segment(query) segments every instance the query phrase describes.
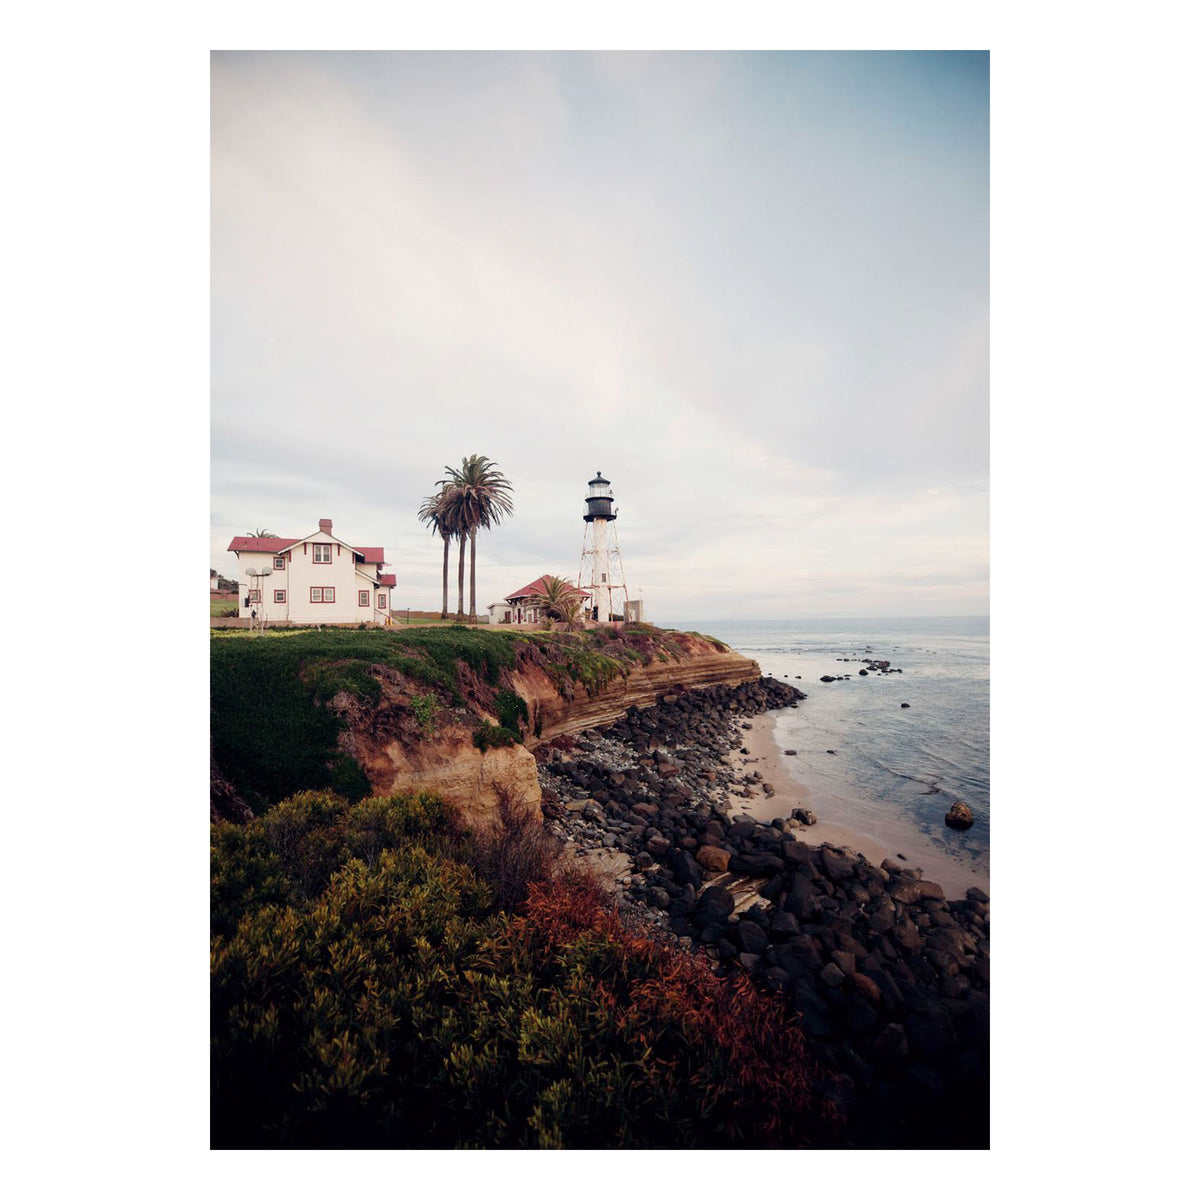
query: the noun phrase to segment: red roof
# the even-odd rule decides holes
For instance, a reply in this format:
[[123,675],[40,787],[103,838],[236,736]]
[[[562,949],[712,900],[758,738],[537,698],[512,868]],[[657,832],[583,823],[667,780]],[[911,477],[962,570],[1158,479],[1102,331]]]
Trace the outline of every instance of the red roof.
[[[291,538],[238,536],[233,538],[228,548],[229,551],[252,552],[261,552],[277,554],[296,544],[299,539]],[[354,547],[355,553],[362,556],[365,563],[382,565],[385,561],[384,547]],[[321,537],[318,532],[314,537]]]
[[296,539],[272,537],[257,537],[239,536],[233,538],[228,548],[229,551],[237,551],[279,553],[295,543]]
[[[546,594],[546,581],[555,577],[547,574],[534,581],[530,584],[505,597],[505,602],[509,601]],[[581,598],[587,599],[587,593],[578,589],[572,585],[568,584],[568,594],[573,594]]]
[[394,587],[396,583],[396,578],[395,574],[385,574],[380,577],[379,582],[380,586]]

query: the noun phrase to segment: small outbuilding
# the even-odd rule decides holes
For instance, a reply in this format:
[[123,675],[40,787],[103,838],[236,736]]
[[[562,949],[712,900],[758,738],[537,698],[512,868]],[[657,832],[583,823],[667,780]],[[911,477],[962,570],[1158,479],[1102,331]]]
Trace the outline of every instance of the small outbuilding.
[[[537,624],[546,618],[546,585],[554,576],[546,574],[505,597],[504,601],[488,605],[489,623],[498,625],[519,624]],[[579,600],[581,607],[587,609],[590,599],[588,593],[568,583],[568,594]]]

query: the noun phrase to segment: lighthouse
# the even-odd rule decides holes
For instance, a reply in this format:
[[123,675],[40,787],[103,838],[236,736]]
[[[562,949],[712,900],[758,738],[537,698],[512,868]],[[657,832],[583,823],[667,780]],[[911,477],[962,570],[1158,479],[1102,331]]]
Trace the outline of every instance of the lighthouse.
[[584,518],[585,532],[578,586],[591,592],[593,618],[599,622],[607,622],[624,616],[629,601],[614,525],[616,518],[610,481],[604,478],[598,468],[595,478],[589,481]]

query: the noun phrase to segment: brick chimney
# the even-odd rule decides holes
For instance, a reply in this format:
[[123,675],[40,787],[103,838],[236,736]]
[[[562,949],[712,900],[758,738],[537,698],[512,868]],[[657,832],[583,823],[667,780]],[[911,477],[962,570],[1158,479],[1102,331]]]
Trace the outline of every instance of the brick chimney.
[[331,519],[319,519],[319,528],[322,533],[331,534],[332,530],[332,523]]

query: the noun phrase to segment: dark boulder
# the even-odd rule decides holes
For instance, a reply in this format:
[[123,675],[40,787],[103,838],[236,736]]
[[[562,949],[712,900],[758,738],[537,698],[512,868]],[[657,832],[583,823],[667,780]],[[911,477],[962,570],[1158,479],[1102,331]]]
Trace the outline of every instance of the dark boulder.
[[826,876],[835,882],[839,882],[854,878],[854,860],[840,851],[828,846],[822,846],[820,852],[821,862]]
[[828,1005],[810,989],[797,987],[794,993],[794,1003],[799,1014],[802,1031],[809,1037],[818,1038],[828,1037],[832,1031],[832,1022]]
[[845,980],[845,976],[842,970],[831,961],[823,967],[819,974],[819,978],[824,985],[831,990],[839,988]]
[[974,822],[973,814],[966,804],[960,801],[955,801],[945,816],[945,824],[951,828],[958,830],[964,830],[970,828]]
[[732,914],[734,907],[734,898],[724,886],[714,885],[701,892],[696,902],[695,917],[697,926],[703,927],[715,921],[723,922]]
[[794,914],[784,910],[779,910],[774,913],[770,926],[770,932],[778,938],[786,939],[798,935],[800,931],[799,923]]
[[746,875],[769,874],[776,874],[783,871],[785,866],[783,858],[773,853],[753,852],[736,856],[730,863],[730,869],[736,873]]
[[700,867],[706,870],[718,873],[722,873],[728,870],[731,857],[730,851],[718,847],[711,844],[707,844],[700,847],[696,854],[696,861]]
[[668,853],[667,864],[679,885],[690,885],[694,888],[699,888],[703,881],[703,873],[695,858],[686,850],[681,848],[675,848]]
[[766,949],[769,940],[766,932],[755,922],[743,919],[735,924],[732,931],[733,938],[739,943],[744,951],[750,954],[759,955]]

